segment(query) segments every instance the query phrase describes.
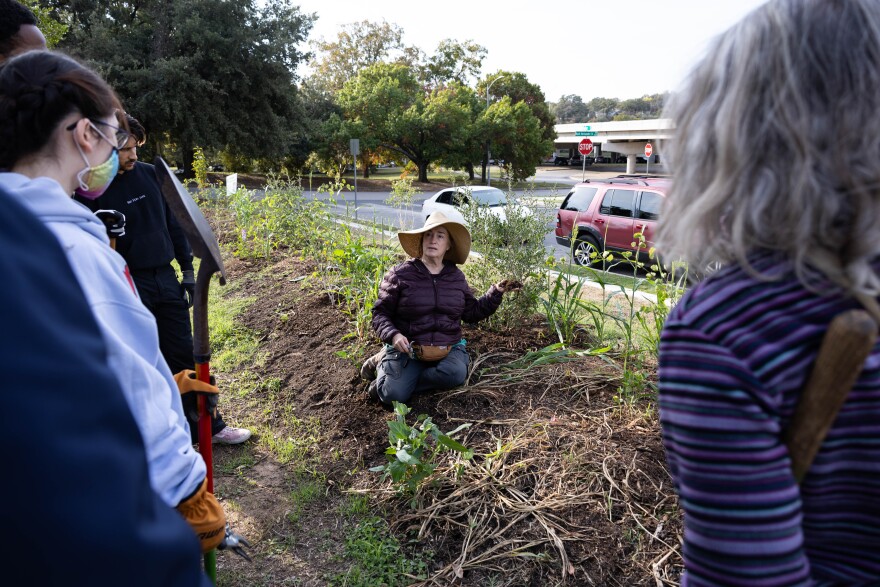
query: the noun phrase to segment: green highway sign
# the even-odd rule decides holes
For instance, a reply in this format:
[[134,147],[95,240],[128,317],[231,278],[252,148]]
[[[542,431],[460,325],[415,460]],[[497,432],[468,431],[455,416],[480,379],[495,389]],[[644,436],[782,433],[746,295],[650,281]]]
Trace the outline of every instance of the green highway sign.
[[574,136],[596,136],[598,132],[594,131],[576,131]]

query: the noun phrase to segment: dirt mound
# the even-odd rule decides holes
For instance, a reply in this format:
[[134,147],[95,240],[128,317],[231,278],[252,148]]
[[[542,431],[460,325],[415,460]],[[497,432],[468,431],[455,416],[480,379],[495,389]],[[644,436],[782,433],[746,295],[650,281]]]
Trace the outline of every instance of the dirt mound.
[[[250,368],[263,382],[244,397],[223,399],[228,419],[256,426],[258,440],[241,447],[217,447],[218,490],[234,524],[256,544],[253,565],[220,555],[220,585],[329,585],[345,569],[343,528],[353,522],[338,510],[351,490],[369,496],[372,509],[382,513],[398,536],[410,538],[412,552],[430,552],[427,583],[413,578],[412,584],[453,585],[675,585],[681,569],[676,549],[681,526],[664,459],[657,421],[650,406],[622,402],[616,395],[620,372],[601,358],[587,355],[564,362],[551,362],[536,351],[553,342],[540,316],[513,330],[498,332],[475,326],[464,326],[473,366],[466,387],[416,396],[410,406],[413,414],[428,414],[444,431],[471,422],[461,440],[477,454],[467,463],[450,455],[415,500],[396,495],[367,468],[385,463],[390,412],[369,400],[358,376],[359,361],[379,348],[378,342],[364,350],[352,346],[350,321],[311,276],[327,270],[282,249],[267,261],[226,260],[228,280],[237,286],[231,295],[256,298],[238,318],[239,325],[259,335],[260,356]],[[302,500],[303,488],[319,479],[321,499]],[[272,448],[286,439],[293,454],[289,460]],[[236,373],[220,373],[220,380],[241,377]]]

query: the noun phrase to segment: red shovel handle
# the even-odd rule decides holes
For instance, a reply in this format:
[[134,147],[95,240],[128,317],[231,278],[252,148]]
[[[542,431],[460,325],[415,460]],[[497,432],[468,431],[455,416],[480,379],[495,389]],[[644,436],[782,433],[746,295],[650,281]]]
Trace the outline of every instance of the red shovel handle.
[[[212,493],[214,492],[213,481],[212,429],[212,420],[211,415],[208,411],[205,395],[201,394],[198,397],[198,411],[199,415],[198,426],[199,451],[202,456],[206,466],[207,490]],[[196,370],[197,379],[210,384],[210,367],[209,363],[196,363]]]

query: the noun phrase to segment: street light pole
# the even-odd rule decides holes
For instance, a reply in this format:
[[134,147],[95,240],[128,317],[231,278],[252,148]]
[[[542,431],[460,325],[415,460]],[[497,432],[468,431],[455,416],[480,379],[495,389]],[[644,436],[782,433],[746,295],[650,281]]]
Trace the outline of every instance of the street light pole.
[[[487,173],[487,185],[491,186],[491,167],[490,163],[491,157],[490,143],[490,139],[487,137],[487,165],[486,169]],[[505,74],[501,74],[490,82],[487,86],[486,91],[486,108],[488,113],[489,105],[489,91],[492,85],[497,81],[507,76]]]

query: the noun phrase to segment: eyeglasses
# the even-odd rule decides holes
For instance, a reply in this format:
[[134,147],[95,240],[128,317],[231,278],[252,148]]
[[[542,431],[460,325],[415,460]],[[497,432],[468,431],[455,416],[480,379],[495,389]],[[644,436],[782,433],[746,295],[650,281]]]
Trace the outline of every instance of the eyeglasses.
[[[112,145],[118,150],[123,149],[131,136],[129,132],[107,123],[100,121],[94,121],[88,120],[93,129],[105,140]],[[96,127],[95,125],[102,125],[114,129],[115,133],[115,143]],[[74,129],[77,123],[73,123],[65,129],[69,131]]]
[[[111,128],[115,131],[116,145],[118,150],[124,148],[130,137],[131,136],[129,132],[107,123],[99,121],[92,121],[93,123]],[[106,139],[107,137],[97,129],[94,129]],[[111,144],[113,143],[107,139]]]

